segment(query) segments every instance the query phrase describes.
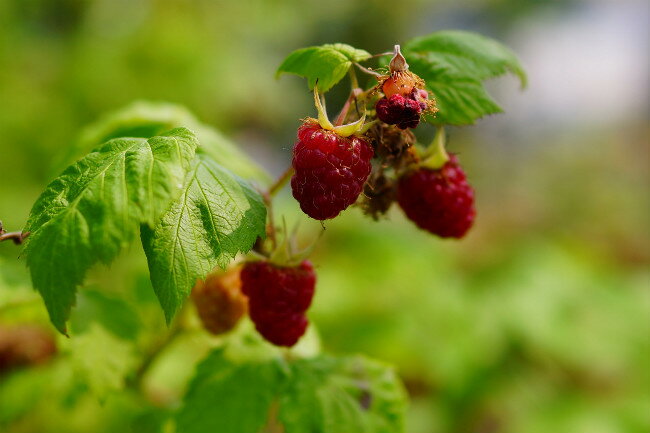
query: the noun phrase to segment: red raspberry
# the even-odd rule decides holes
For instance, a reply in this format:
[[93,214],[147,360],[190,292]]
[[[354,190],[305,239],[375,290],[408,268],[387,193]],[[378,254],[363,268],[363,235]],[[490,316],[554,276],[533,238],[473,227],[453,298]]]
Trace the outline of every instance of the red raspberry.
[[467,181],[466,176],[459,164],[455,155],[451,155],[449,160],[441,169],[433,170],[422,167],[401,177],[398,184],[397,200],[408,218],[415,222],[419,227],[441,237],[452,237],[459,238],[463,237],[472,225],[476,214],[474,206],[474,191]]
[[309,261],[303,261],[300,265],[293,267],[283,267],[277,266],[267,261],[247,262],[241,272],[242,290],[249,298],[249,314],[259,333],[266,339],[275,345],[286,346],[293,346],[304,333],[308,324],[305,314],[311,303],[313,297],[316,279],[313,267]]
[[421,100],[424,94],[415,88],[409,95],[394,94],[387,98],[382,98],[377,102],[376,107],[377,117],[386,124],[396,124],[400,129],[415,128],[419,123],[421,113],[427,109],[427,104]]
[[295,172],[291,180],[292,194],[300,204],[301,209],[309,216],[318,220],[332,219],[356,201],[371,170],[371,159],[374,153],[372,148],[364,139],[355,136],[347,137],[338,136],[335,132],[323,129],[315,122],[307,121],[298,130],[298,141],[294,147],[292,164]]
[[241,291],[240,271],[241,267],[237,266],[224,273],[215,273],[208,276],[205,281],[198,281],[192,291],[191,296],[204,328],[214,335],[219,335],[230,331],[239,321],[246,311],[247,307],[247,300]]

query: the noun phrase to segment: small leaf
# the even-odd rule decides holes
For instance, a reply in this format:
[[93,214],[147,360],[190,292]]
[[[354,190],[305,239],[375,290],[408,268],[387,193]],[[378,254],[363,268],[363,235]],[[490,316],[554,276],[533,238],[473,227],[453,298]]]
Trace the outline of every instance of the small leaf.
[[328,357],[320,357],[314,359],[300,360],[291,364],[291,381],[283,391],[278,419],[284,426],[286,433],[312,432],[337,433],[341,431],[341,426],[345,426],[346,430],[361,433],[396,433],[404,431],[404,418],[406,406],[406,393],[393,370],[384,364],[361,357],[338,358]]
[[221,348],[212,352],[205,360],[200,363],[176,419],[178,433],[201,433],[208,432],[231,433],[258,433],[266,423],[271,404],[278,392],[282,382],[283,374],[280,364],[275,361],[236,363],[229,360]]
[[203,279],[217,264],[224,269],[237,253],[250,251],[257,238],[265,235],[266,208],[260,195],[245,182],[222,167],[205,154],[199,152],[186,178],[181,196],[171,207],[153,229],[142,227],[142,242],[147,256],[152,284],[169,323],[198,279]]
[[24,249],[33,284],[43,297],[52,322],[62,333],[66,332],[65,323],[75,302],[76,287],[81,285],[88,269],[97,262],[110,263],[124,246],[133,238],[141,224],[153,225],[181,191],[183,180],[193,158],[197,142],[193,134],[185,128],[179,128],[151,139],[125,138],[110,140],[102,146],[66,169],[60,176],[50,183],[33,207],[25,230],[32,232]]
[[402,49],[411,70],[425,80],[428,88],[436,99],[439,110],[436,116],[429,116],[425,119],[431,123],[441,125],[447,124],[458,125],[471,124],[485,115],[498,113],[502,110],[485,90],[482,82],[487,79],[499,76],[510,72],[516,75],[520,80],[522,87],[526,85],[526,75],[520,63],[512,51],[496,41],[473,33],[460,31],[442,31],[412,40]]
[[307,78],[310,90],[318,83],[318,90],[325,93],[342,79],[354,62],[359,62],[372,57],[369,53],[344,44],[328,44],[300,49],[293,52],[285,59],[276,72],[276,78],[283,73],[292,73]]

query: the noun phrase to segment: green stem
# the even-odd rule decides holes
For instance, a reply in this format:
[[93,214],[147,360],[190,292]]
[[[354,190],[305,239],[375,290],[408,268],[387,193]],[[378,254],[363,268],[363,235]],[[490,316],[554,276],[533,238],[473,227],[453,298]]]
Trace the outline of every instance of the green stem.
[[281,190],[294,173],[294,168],[291,166],[281,174],[277,180],[272,184],[268,191],[268,196],[272,197]]
[[445,149],[446,141],[446,136],[444,127],[439,127],[427,153],[428,155],[420,165],[434,170],[440,169],[449,160],[449,156]]
[[158,341],[149,348],[142,361],[131,378],[128,381],[129,386],[142,391],[143,387],[144,378],[152,365],[165,350],[182,334],[185,329],[185,317],[187,310],[187,306],[180,311],[174,324],[163,340]]
[[351,89],[353,93],[355,89],[360,88],[359,84],[354,68],[351,67],[349,70],[349,74],[351,83]]

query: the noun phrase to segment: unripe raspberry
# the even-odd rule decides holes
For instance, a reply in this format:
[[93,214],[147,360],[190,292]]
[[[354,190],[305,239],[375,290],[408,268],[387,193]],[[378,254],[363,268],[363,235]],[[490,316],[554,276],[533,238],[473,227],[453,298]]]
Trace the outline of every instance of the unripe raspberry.
[[421,113],[427,109],[427,103],[423,101],[419,90],[415,89],[407,95],[395,94],[387,98],[383,98],[378,101],[376,105],[376,109],[377,117],[383,122],[389,124],[394,124],[401,129],[414,128],[419,124]]
[[282,346],[293,346],[304,333],[308,324],[305,314],[311,303],[314,292],[316,277],[310,262],[304,260],[299,266],[277,266],[267,261],[247,262],[241,272],[242,290],[249,298],[249,314],[258,331],[265,339],[274,344]]
[[19,367],[27,367],[44,363],[50,359],[56,354],[57,350],[54,338],[51,333],[38,326],[32,325],[18,325],[20,326],[0,327],[0,374]]
[[292,164],[295,172],[291,180],[292,191],[302,210],[309,216],[318,220],[332,219],[356,201],[371,170],[371,159],[373,155],[373,149],[364,139],[357,136],[343,137],[333,131],[324,129],[315,121],[306,121],[298,130],[298,140],[293,150]]
[[412,74],[396,72],[384,81],[382,85],[382,90],[386,97],[389,98],[395,94],[404,95],[410,94],[416,85],[416,80]]
[[460,166],[455,155],[451,155],[449,159],[442,168],[435,170],[422,167],[401,177],[398,184],[397,199],[407,217],[423,229],[444,238],[450,237],[459,238],[463,237],[473,224],[476,213],[474,206],[474,191],[468,183],[464,172]]
[[197,312],[205,329],[216,336],[230,331],[238,322],[247,310],[247,298],[241,293],[240,266],[231,269],[224,273],[214,273],[209,275],[204,282],[199,280],[192,291],[192,299],[196,307]]

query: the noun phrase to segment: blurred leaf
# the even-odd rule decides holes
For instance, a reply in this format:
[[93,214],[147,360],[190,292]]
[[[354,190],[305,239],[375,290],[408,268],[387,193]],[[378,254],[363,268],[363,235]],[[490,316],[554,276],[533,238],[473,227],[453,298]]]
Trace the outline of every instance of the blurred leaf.
[[71,317],[71,327],[74,333],[82,333],[88,330],[93,323],[98,323],[115,336],[124,339],[130,340],[135,339],[142,325],[141,321],[139,317],[130,305],[120,298],[115,298],[96,290],[85,290],[79,293],[77,306]]
[[77,378],[83,381],[97,398],[104,400],[110,392],[120,390],[124,388],[126,376],[132,371],[135,365],[136,359],[133,345],[124,340],[115,337],[98,324],[92,323],[86,333],[75,335],[70,341],[70,352],[71,362],[77,374]]
[[158,137],[148,139],[134,138],[114,139],[69,167],[50,184],[34,205],[25,230],[31,232],[25,250],[33,284],[43,297],[52,322],[62,333],[66,332],[65,323],[75,302],[76,287],[82,283],[88,269],[97,262],[110,263],[135,234],[140,224],[154,225],[171,201],[181,193],[180,187],[193,156],[198,141],[188,129],[178,128]]
[[412,71],[425,80],[428,88],[436,99],[439,111],[435,117],[429,116],[426,121],[439,125],[448,124],[458,125],[471,124],[477,119],[489,114],[498,113],[502,111],[484,89],[482,82],[487,79],[499,76],[509,72],[515,74],[520,80],[522,87],[526,85],[526,75],[519,61],[511,50],[494,40],[473,33],[461,31],[439,31],[423,37],[413,39],[403,47],[403,51]]
[[354,62],[359,62],[372,57],[369,53],[344,44],[338,43],[336,44],[328,44],[300,49],[293,52],[285,59],[276,72],[276,78],[283,73],[292,73],[307,78],[309,87],[312,90],[317,83],[319,91],[326,92],[342,79]]
[[257,238],[265,236],[266,218],[266,208],[260,195],[243,180],[232,174],[204,154],[198,154],[187,176],[181,196],[164,215],[155,228],[142,227],[142,241],[149,264],[150,274],[154,289],[169,323],[190,292],[197,279],[204,278],[217,264],[224,269],[237,253],[250,251]]
[[212,352],[197,368],[196,374],[191,383],[183,405],[177,416],[177,433],[201,433],[211,431],[222,433],[258,433],[266,423],[271,404],[281,385],[282,371],[278,362],[261,362],[233,363],[224,356],[224,351],[220,349]]
[[112,138],[125,137],[136,137],[149,138],[171,129],[184,126],[194,132],[199,142],[200,149],[209,154],[219,163],[241,177],[269,182],[269,175],[236,146],[214,128],[202,123],[188,110],[182,106],[169,103],[138,101],[107,115],[85,128],[75,146],[72,147],[66,159],[67,163],[76,159],[81,155]]
[[320,357],[313,359],[296,361],[290,365],[292,375],[288,386],[284,389],[280,402],[279,420],[284,426],[286,433],[314,432],[333,433],[341,432],[343,427],[347,431],[362,433],[396,433],[404,430],[404,418],[406,407],[406,393],[393,370],[384,364],[361,357],[342,358]]

